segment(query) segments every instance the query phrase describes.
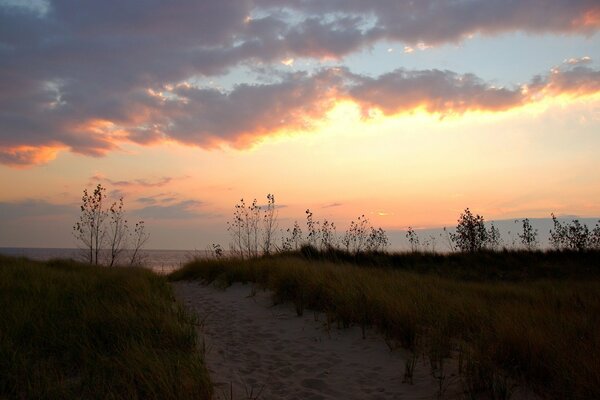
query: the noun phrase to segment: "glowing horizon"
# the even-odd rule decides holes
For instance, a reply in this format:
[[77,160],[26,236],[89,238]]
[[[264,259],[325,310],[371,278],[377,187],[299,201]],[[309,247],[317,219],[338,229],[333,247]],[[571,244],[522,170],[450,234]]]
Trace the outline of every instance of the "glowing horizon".
[[[333,220],[341,230],[362,213],[375,225],[391,230],[451,226],[466,206],[490,220],[548,217],[550,212],[587,217],[600,217],[600,72],[599,7],[591,2],[561,2],[551,11],[553,18],[517,18],[518,13],[537,15],[536,2],[521,2],[492,22],[482,11],[478,18],[462,18],[453,5],[431,0],[424,9],[399,1],[397,10],[388,9],[385,2],[343,5],[333,2],[282,2],[276,7],[267,0],[239,3],[183,2],[176,15],[148,5],[144,12],[110,20],[112,3],[93,3],[86,17],[58,1],[21,5],[0,0],[0,23],[7,27],[0,37],[0,207],[0,245],[42,243],[42,235],[55,230],[52,244],[72,245],[71,231],[82,190],[101,182],[115,198],[122,195],[131,218],[144,218],[152,234],[151,247],[202,248],[216,240],[227,246],[226,224],[239,198],[264,200],[267,193],[275,193],[281,228],[303,220],[307,207],[319,218]],[[471,3],[471,7],[489,12],[483,1]]]

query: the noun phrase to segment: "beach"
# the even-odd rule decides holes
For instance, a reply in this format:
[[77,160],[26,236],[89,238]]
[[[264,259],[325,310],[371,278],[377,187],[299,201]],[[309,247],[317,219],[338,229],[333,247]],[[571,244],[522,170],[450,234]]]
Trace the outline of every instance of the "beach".
[[[401,349],[390,350],[383,337],[373,330],[367,330],[365,340],[359,327],[340,329],[334,324],[328,328],[325,315],[307,310],[299,317],[291,303],[274,305],[268,292],[253,289],[252,285],[234,284],[225,290],[191,281],[173,282],[177,298],[198,315],[198,332],[217,399],[394,399],[429,399],[438,397],[438,382],[431,376],[429,366],[421,361],[415,371],[412,384],[404,383],[403,379],[408,352]],[[451,387],[458,381],[448,374],[445,381],[444,398],[451,397]]]

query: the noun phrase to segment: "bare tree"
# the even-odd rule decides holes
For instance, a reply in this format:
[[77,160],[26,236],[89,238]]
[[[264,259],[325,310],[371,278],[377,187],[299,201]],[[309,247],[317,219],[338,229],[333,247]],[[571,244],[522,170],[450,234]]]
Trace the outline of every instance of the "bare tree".
[[149,239],[150,235],[145,229],[145,224],[143,220],[136,223],[132,234],[132,245],[131,249],[130,266],[138,266],[142,264],[143,260],[143,256],[141,251]]
[[331,221],[324,219],[321,225],[320,234],[321,250],[329,250],[335,248],[337,244],[337,239],[336,228],[335,224]]
[[367,239],[366,246],[367,251],[384,251],[389,245],[389,240],[386,233],[381,227],[377,228],[377,229],[371,226],[370,228],[370,232]]
[[308,208],[305,213],[306,213],[307,223],[307,241],[309,246],[316,247],[318,243],[318,239],[320,235],[319,223],[318,221],[314,221],[313,217],[313,213]]
[[243,258],[245,254],[244,249],[243,243],[243,239],[244,220],[243,216],[245,209],[245,203],[242,198],[239,203],[235,205],[233,219],[232,221],[227,223],[229,232],[232,237],[232,241],[230,245],[230,250],[233,255],[238,257]]
[[[531,251],[535,250],[538,245],[537,235],[538,237],[538,230],[533,228],[528,218],[526,218],[521,221],[522,223],[522,233],[517,234],[520,239],[521,243],[525,248],[526,250]],[[519,220],[514,221],[519,223]]]
[[275,204],[275,198],[273,194],[267,194],[267,204],[265,207],[263,218],[263,244],[262,246],[264,254],[270,254],[273,249],[274,245],[274,241],[275,231],[277,228],[277,216]]
[[487,231],[486,240],[485,246],[489,249],[495,251],[499,250],[502,244],[502,241],[499,229],[492,223],[490,223],[490,227]]
[[301,228],[296,220],[292,229],[288,228],[286,231],[288,235],[287,237],[283,236],[282,239],[282,250],[287,251],[298,250],[302,244],[303,238],[303,234]]
[[80,209],[81,213],[79,219],[73,227],[73,233],[79,247],[82,248],[86,255],[86,260],[91,264],[99,264],[99,258],[100,252],[103,246],[106,232],[105,231],[104,222],[107,216],[107,212],[103,206],[106,189],[99,183],[91,194],[84,188]]
[[347,251],[355,253],[358,253],[364,250],[367,242],[368,234],[369,223],[367,218],[363,215],[360,215],[356,221],[352,221],[348,230],[346,231],[342,240],[343,245],[345,246]]
[[123,197],[120,197],[118,201],[112,204],[108,212],[109,218],[108,238],[109,242],[110,250],[109,258],[110,256],[109,266],[112,266],[119,262],[120,257],[127,246],[127,242],[129,230],[125,216],[123,205]]
[[99,183],[91,194],[84,188],[80,209],[81,213],[78,220],[73,227],[73,233],[78,245],[84,252],[86,261],[92,264],[101,264],[103,255],[107,255],[106,263],[111,266],[117,265],[120,258],[129,246],[131,253],[130,265],[141,263],[140,251],[147,241],[149,237],[143,221],[139,221],[135,226],[134,231],[130,232],[125,215],[124,204],[122,196],[107,209],[105,208],[106,196],[106,189]]
[[415,252],[419,250],[420,245],[418,236],[414,229],[410,226],[409,226],[406,234],[406,238],[408,239],[411,249],[412,252]]
[[550,230],[550,242],[551,246],[558,250],[566,249],[571,250],[584,251],[594,247],[594,243],[596,234],[596,228],[591,231],[585,223],[583,224],[577,219],[572,220],[571,223],[567,223],[563,224],[559,222],[555,215],[551,213],[554,229]]
[[243,199],[235,206],[233,220],[228,223],[228,230],[232,236],[231,251],[233,255],[243,258],[249,258],[258,257],[261,253],[270,254],[275,248],[275,234],[277,227],[277,216],[274,195],[268,193],[267,198],[268,202],[264,209],[258,203],[256,199],[248,206]]

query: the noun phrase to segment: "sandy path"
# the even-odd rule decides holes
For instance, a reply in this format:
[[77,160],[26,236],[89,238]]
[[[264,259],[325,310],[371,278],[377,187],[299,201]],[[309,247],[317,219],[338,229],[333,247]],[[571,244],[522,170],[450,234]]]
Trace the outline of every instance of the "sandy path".
[[436,384],[425,365],[416,368],[413,385],[402,383],[405,364],[404,353],[400,351],[391,352],[381,337],[371,330],[363,340],[360,328],[326,330],[323,314],[316,321],[314,312],[308,311],[299,318],[290,304],[273,306],[268,293],[261,292],[251,297],[251,286],[236,284],[224,291],[195,282],[178,282],[173,285],[177,296],[189,307],[195,311],[203,322],[198,330],[206,346],[206,360],[212,380],[215,385],[217,399],[230,399],[233,390],[233,399],[259,398],[264,399],[436,399]]

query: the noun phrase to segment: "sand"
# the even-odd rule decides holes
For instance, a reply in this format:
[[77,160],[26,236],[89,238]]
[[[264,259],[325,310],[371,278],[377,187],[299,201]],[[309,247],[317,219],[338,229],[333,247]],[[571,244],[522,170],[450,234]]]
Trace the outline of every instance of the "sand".
[[[181,301],[198,315],[200,342],[204,342],[206,363],[215,389],[215,399],[303,399],[437,399],[438,383],[430,374],[430,369],[423,359],[414,372],[413,384],[403,383],[407,353],[401,349],[392,351],[381,336],[372,330],[367,330],[365,340],[360,328],[337,329],[334,325],[328,330],[325,317],[308,310],[299,318],[291,304],[274,305],[268,293],[253,290],[251,285],[236,284],[225,290],[195,282],[176,282],[174,286],[176,294]],[[449,393],[445,392],[443,398],[449,397]]]

